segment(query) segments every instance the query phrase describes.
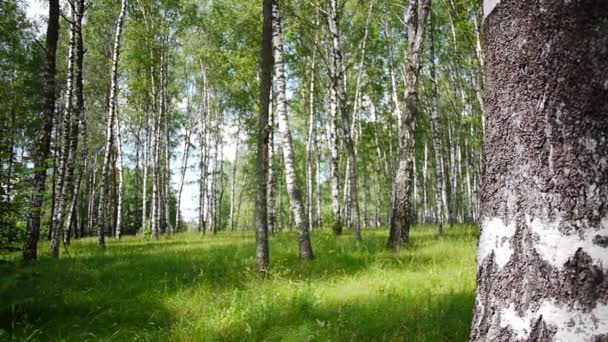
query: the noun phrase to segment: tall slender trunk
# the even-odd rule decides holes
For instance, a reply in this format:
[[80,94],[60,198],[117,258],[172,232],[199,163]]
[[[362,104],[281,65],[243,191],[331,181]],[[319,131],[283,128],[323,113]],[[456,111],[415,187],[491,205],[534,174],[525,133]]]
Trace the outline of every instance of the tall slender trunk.
[[45,186],[47,167],[47,162],[50,152],[50,145],[53,128],[53,120],[55,113],[55,98],[56,54],[59,29],[59,21],[60,9],[59,0],[49,0],[49,15],[46,34],[45,63],[44,88],[44,107],[38,119],[44,129],[37,136],[32,154],[34,163],[34,172],[32,193],[27,220],[27,237],[23,251],[23,261],[26,263],[31,262],[37,258],[37,245],[39,240],[41,211]]
[[[124,185],[123,162],[122,141],[120,123],[119,119],[115,126],[116,134],[116,145],[117,149],[116,154],[116,173],[118,177],[117,204],[116,217],[116,221],[115,238],[120,239],[121,235],[123,203]],[[118,117],[118,110],[116,114]]]
[[357,176],[355,147],[352,139],[350,125],[351,120],[347,102],[344,69],[341,45],[340,41],[339,22],[337,0],[329,0],[328,13],[328,24],[332,42],[330,52],[330,67],[331,85],[335,92],[341,115],[343,137],[348,157],[347,161],[348,165],[348,179],[350,207],[352,210],[352,219],[353,233],[355,240],[361,240],[360,225]]
[[262,45],[260,63],[260,90],[257,143],[256,176],[255,216],[256,238],[256,265],[258,272],[266,273],[269,269],[269,253],[267,223],[267,188],[268,172],[267,168],[268,162],[268,140],[269,136],[268,117],[269,102],[272,79],[273,53],[272,48],[272,36],[273,32],[272,21],[272,11],[275,0],[263,0],[263,18]]
[[273,5],[273,36],[275,75],[277,90],[277,112],[279,132],[282,140],[282,146],[286,184],[290,202],[291,212],[297,228],[299,245],[299,257],[303,260],[309,260],[314,258],[309,233],[309,226],[308,217],[306,216],[300,187],[297,183],[297,173],[291,133],[289,126],[287,114],[286,95],[286,83],[283,59],[283,48],[281,23],[279,5],[279,1],[276,0]]
[[422,174],[423,178],[422,185],[422,204],[423,208],[419,222],[426,223],[428,218],[427,195],[427,191],[428,179],[427,175],[428,171],[428,143],[425,138],[424,145],[424,161],[422,169]]
[[142,170],[143,168],[142,185],[142,220],[141,233],[144,235],[149,228],[147,216],[147,199],[148,177],[148,170],[150,145],[149,112],[146,106],[144,122],[145,121],[146,126],[145,129],[145,133],[143,151]]
[[440,130],[440,116],[438,103],[439,95],[437,84],[437,79],[435,63],[435,46],[433,20],[432,12],[429,16],[429,27],[430,49],[431,58],[430,69],[430,74],[432,90],[432,104],[430,114],[431,131],[433,151],[434,151],[435,168],[434,172],[436,189],[435,196],[436,234],[441,236],[443,229],[443,225],[445,221],[445,214],[447,211],[447,197],[445,189],[445,181],[443,165],[443,147]]
[[190,128],[186,127],[184,137],[184,153],[182,159],[182,163],[180,170],[180,179],[177,197],[176,209],[175,218],[176,228],[178,228],[180,220],[181,212],[181,201],[184,183],[185,181],[185,175],[188,168],[188,161],[190,149],[190,139],[192,131]]
[[342,222],[340,206],[340,190],[339,167],[338,139],[337,112],[337,99],[335,90],[332,86],[330,89],[329,104],[330,109],[329,112],[328,128],[330,157],[330,180],[332,205],[333,221],[332,229],[336,235],[342,235]]
[[240,114],[237,121],[237,127],[235,149],[235,154],[234,161],[232,166],[230,192],[230,210],[229,214],[230,224],[230,230],[234,232],[235,226],[234,216],[235,214],[235,192],[237,175],[238,167],[239,151],[240,139],[240,128],[241,130]]
[[[393,117],[396,116],[398,128],[399,133],[401,128],[400,124],[402,120],[402,106],[398,96],[396,79],[393,62],[392,41],[392,35],[389,27],[385,25],[384,30],[385,38],[387,42],[388,62],[388,67],[391,84],[391,101],[393,105]],[[388,129],[389,137],[389,151],[388,163],[384,167],[391,171],[386,173],[387,176],[394,180],[397,170],[395,166],[395,158],[393,144],[393,129],[392,120],[388,120],[389,125]],[[395,197],[394,191],[395,192],[394,182],[393,181],[387,202],[391,203],[391,209],[394,205]],[[392,210],[387,210],[387,222],[391,221],[392,214]]]
[[269,101],[269,128],[268,151],[268,165],[267,204],[268,208],[267,210],[268,230],[269,234],[274,235],[276,228],[276,210],[275,187],[276,180],[275,179],[275,143],[274,139],[275,135],[275,123],[273,107],[272,90],[271,91],[271,95]]
[[67,79],[65,98],[66,103],[62,120],[61,139],[59,158],[57,189],[55,195],[55,204],[52,213],[51,251],[51,255],[56,258],[59,256],[59,249],[63,236],[63,228],[65,216],[65,211],[67,203],[67,194],[73,171],[73,166],[72,162],[75,153],[72,151],[73,139],[77,139],[77,135],[73,136],[76,132],[73,116],[74,66],[75,60],[76,38],[75,25],[76,15],[74,6],[70,4],[70,15],[69,36],[66,79]]
[[283,187],[284,183],[283,178],[283,170],[281,170],[281,171],[278,175],[278,197],[279,195],[278,202],[278,213],[277,222],[279,222],[275,224],[275,230],[282,231],[285,226],[284,220],[283,209],[283,194],[284,190]]
[[306,145],[306,209],[309,226],[309,230],[312,230],[314,226],[313,209],[313,176],[312,172],[313,166],[313,139],[315,139],[315,104],[314,100],[315,82],[316,51],[316,50],[313,53],[310,69],[309,101],[309,108],[308,131]]
[[[118,73],[118,64],[120,49],[120,40],[123,28],[124,19],[126,15],[127,0],[122,0],[120,13],[116,25],[112,62],[111,79],[109,102],[109,111],[106,130],[106,135],[105,152],[101,175],[100,205],[98,207],[101,212],[105,206],[107,193],[109,189],[108,184],[109,169],[111,164],[111,159],[115,148],[114,143],[115,139],[114,134],[116,122],[117,95],[118,87],[117,83]],[[101,213],[99,216],[103,222],[97,222],[98,244],[99,248],[105,249],[105,233],[109,229],[110,219]]]
[[135,154],[134,177],[134,186],[133,191],[134,197],[132,202],[133,204],[129,206],[129,215],[132,219],[130,227],[131,227],[131,231],[137,231],[142,224],[138,224],[136,216],[137,216],[138,210],[140,188],[140,163],[142,143],[141,134],[142,127],[141,121],[136,133],[134,132],[136,140]]
[[[75,41],[76,48],[75,55],[75,84],[74,95],[75,99],[74,116],[74,127],[78,127],[74,134],[80,133],[80,158],[76,182],[75,180],[72,196],[64,237],[64,242],[66,245],[70,243],[70,233],[78,234],[78,209],[80,196],[80,192],[83,175],[87,168],[88,160],[87,130],[86,117],[84,110],[83,71],[84,48],[83,43],[82,26],[82,22],[85,10],[85,5],[84,0],[78,0],[75,5],[75,16],[73,23],[76,36]],[[76,152],[78,140],[74,136],[74,154]]]
[[163,219],[165,223],[165,230],[166,234],[170,235],[175,231],[170,219],[170,205],[169,207],[171,190],[171,165],[170,142],[170,132],[168,124],[168,96],[167,92],[168,84],[168,63],[163,55],[161,62],[163,67],[162,90],[163,88],[161,98],[163,117],[163,135],[164,159],[163,182]]
[[[221,133],[220,131],[221,127],[219,118],[220,114],[218,110],[214,108],[213,118],[214,122],[213,133],[211,138],[214,139],[213,148],[213,158],[212,163],[213,167],[211,175],[211,188],[209,192],[209,204],[211,205],[209,213],[211,221],[212,234],[216,234],[219,226],[218,214],[219,210],[218,193],[218,177],[221,177],[220,173],[223,169],[222,165],[222,161],[219,154],[221,147]],[[220,167],[218,170],[218,163]]]
[[404,104],[400,121],[399,144],[399,162],[393,185],[394,197],[390,231],[387,246],[392,249],[397,248],[407,243],[409,239],[409,231],[411,223],[412,191],[412,183],[414,174],[415,144],[415,136],[416,114],[418,110],[417,91],[417,80],[420,67],[420,56],[427,18],[430,8],[430,0],[414,0],[409,3],[408,8],[409,17],[408,26],[408,49],[406,53],[406,63],[404,79],[405,85]]
[[315,142],[314,149],[316,165],[315,170],[315,178],[316,190],[315,194],[316,204],[315,209],[316,207],[315,218],[315,226],[322,229],[321,208],[321,153],[319,145],[319,140],[320,138],[315,129],[315,134],[314,139]]
[[207,135],[208,111],[208,95],[206,71],[203,64],[202,60],[200,61],[202,84],[202,112],[200,116],[198,128],[199,130],[199,147],[200,151],[199,164],[199,201],[198,228],[199,232],[204,235],[206,232],[206,218],[205,214],[207,181],[207,172],[208,168],[207,161],[207,143],[206,139]]
[[[338,149],[339,144],[338,129],[338,98],[337,85],[338,79],[335,62],[334,61],[336,52],[334,46],[333,37],[327,48],[329,53],[330,59],[329,65],[331,81],[329,88],[329,109],[328,132],[328,142],[330,153],[330,174],[333,224],[332,229],[336,235],[341,235],[343,230],[341,213],[340,200],[339,156]],[[327,16],[328,26],[336,26],[334,12]],[[335,0],[328,0],[331,2],[335,2]],[[332,7],[331,3],[328,8]]]
[[238,201],[237,201],[235,217],[235,226],[238,227],[239,223],[239,219],[241,210],[242,198],[248,179],[248,173],[244,173],[242,177],[242,180],[239,189]]
[[16,114],[17,110],[16,105],[16,94],[13,93],[11,106],[10,113],[11,111],[10,118],[11,122],[9,127],[4,126],[4,123],[0,124],[0,131],[4,134],[9,134],[8,132],[10,131],[10,140],[8,150],[8,164],[6,174],[6,180],[5,184],[6,188],[5,197],[5,201],[9,203],[12,202],[12,187],[13,167],[15,155],[16,135]]
[[[221,221],[223,217],[222,208],[222,203],[225,186],[224,185],[224,172],[223,165],[224,167],[223,159],[220,153],[223,155],[223,136],[222,129],[224,125],[222,112],[218,111],[216,114],[216,150],[215,163],[220,165],[218,171],[216,166],[215,179],[216,177],[214,188],[214,229],[213,233],[216,234],[221,227]],[[219,181],[216,179],[219,178]]]
[[87,226],[87,231],[89,235],[90,235],[96,225],[95,220],[97,216],[94,210],[94,204],[96,196],[97,186],[96,187],[97,179],[97,154],[95,154],[93,162],[91,165],[91,170],[92,168],[90,183],[89,188],[89,192],[87,210],[87,219],[88,217]]
[[151,168],[152,174],[152,190],[150,222],[151,236],[152,239],[158,239],[159,233],[159,217],[158,213],[159,209],[158,194],[159,170],[159,133],[160,135],[159,109],[157,105],[156,77],[155,75],[154,60],[152,51],[150,51],[152,63],[150,70],[150,74],[152,98],[152,113],[153,131],[151,140],[152,154],[152,164]]

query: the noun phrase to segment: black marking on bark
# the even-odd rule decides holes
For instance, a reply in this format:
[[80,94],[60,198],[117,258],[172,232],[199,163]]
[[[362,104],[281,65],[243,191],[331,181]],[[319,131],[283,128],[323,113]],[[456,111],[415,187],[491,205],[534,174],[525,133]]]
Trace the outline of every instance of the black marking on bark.
[[606,236],[596,235],[593,240],[593,243],[601,247],[605,247],[604,248],[608,247],[608,236]]

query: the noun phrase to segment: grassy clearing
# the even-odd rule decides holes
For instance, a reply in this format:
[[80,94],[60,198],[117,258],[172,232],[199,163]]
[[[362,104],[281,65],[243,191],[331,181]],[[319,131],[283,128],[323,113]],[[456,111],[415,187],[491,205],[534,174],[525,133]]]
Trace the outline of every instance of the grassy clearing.
[[93,239],[76,241],[70,249],[70,257],[53,260],[44,254],[37,265],[23,269],[9,264],[0,269],[0,340],[55,340],[78,341],[91,340],[136,341],[141,340],[208,341],[278,340],[291,341],[347,341],[352,340],[463,341],[468,339],[474,295],[476,227],[460,226],[448,229],[442,238],[434,238],[432,227],[417,227],[413,230],[409,248],[394,253],[384,250],[388,230],[364,230],[364,242],[356,244],[348,233],[338,238],[325,231],[312,233],[316,259],[308,263],[298,263],[295,233],[279,234],[271,239],[271,277],[261,280],[254,272],[254,236],[250,233],[222,233],[202,238],[192,234],[182,234],[155,242],[134,238],[109,242],[106,253],[98,252]]

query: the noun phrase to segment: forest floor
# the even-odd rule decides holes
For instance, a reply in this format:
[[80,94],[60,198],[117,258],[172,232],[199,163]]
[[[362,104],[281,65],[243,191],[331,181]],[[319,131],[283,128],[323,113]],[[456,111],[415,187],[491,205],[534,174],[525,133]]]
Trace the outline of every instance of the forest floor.
[[353,340],[372,341],[464,341],[468,339],[474,301],[475,273],[474,261],[477,232],[476,226],[459,225],[445,230],[445,236],[436,239],[431,226],[417,226],[412,230],[410,246],[395,253],[384,249],[388,229],[363,230],[363,242],[355,243],[348,231],[338,239],[327,230],[312,232],[315,261],[302,263],[297,260],[296,233],[281,233],[271,238],[271,275],[264,280],[255,273],[254,236],[251,232],[225,233],[209,236],[185,233],[153,242],[136,237],[127,237],[120,241],[108,240],[106,253],[98,252],[95,239],[76,240],[58,261],[48,257],[48,244],[40,245],[43,253],[37,265],[22,268],[10,263],[0,265],[0,340],[50,341],[55,340],[78,341],[94,340],[121,341],[155,340],[184,341],[276,341],[349,341]]

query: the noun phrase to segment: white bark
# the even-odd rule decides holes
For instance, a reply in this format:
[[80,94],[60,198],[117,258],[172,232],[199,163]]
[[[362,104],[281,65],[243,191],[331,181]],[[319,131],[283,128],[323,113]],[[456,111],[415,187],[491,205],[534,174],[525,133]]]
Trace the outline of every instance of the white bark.
[[288,122],[286,100],[286,83],[283,59],[283,50],[282,35],[278,0],[273,7],[273,38],[275,73],[275,78],[277,89],[277,109],[278,127],[282,142],[282,149],[283,153],[286,184],[290,202],[291,212],[297,228],[300,251],[300,258],[306,260],[313,258],[312,248],[309,235],[309,225],[304,210],[304,205],[302,199],[302,193],[297,182],[297,173],[291,133]]
[[106,134],[105,153],[103,161],[99,209],[100,213],[99,217],[105,222],[98,222],[98,246],[103,249],[105,246],[105,233],[109,225],[109,217],[104,217],[102,212],[106,202],[106,197],[108,189],[108,175],[111,162],[111,157],[113,153],[114,145],[114,128],[116,124],[116,106],[118,86],[117,84],[118,72],[118,64],[120,49],[120,41],[123,28],[124,19],[126,15],[127,5],[127,0],[122,0],[120,13],[116,25],[112,63],[110,91],[109,104],[109,111],[106,130]]

